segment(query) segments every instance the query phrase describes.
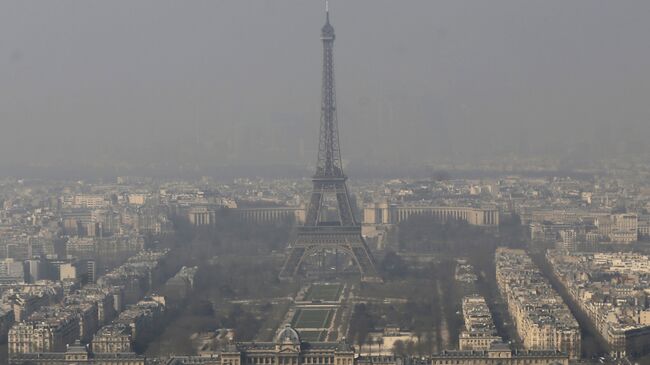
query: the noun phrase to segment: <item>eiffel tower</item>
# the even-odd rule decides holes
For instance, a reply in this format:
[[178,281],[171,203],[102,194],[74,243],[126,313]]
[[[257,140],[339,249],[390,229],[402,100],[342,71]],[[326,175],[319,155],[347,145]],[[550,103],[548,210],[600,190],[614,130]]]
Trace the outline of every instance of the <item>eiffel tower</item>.
[[[355,220],[346,183],[347,178],[343,172],[342,167],[336,106],[333,63],[333,45],[335,37],[334,29],[329,20],[329,10],[326,8],[326,24],[322,27],[321,36],[323,47],[322,93],[318,156],[316,172],[312,179],[313,187],[304,225],[298,229],[297,239],[289,246],[289,252],[279,277],[284,280],[289,280],[297,276],[307,257],[321,255],[326,251],[342,252],[347,254],[360,273],[362,281],[380,282],[381,280],[376,270],[374,259],[361,233],[361,228]],[[336,219],[331,220],[331,214],[327,215],[323,212],[326,199],[329,195],[336,200]]]

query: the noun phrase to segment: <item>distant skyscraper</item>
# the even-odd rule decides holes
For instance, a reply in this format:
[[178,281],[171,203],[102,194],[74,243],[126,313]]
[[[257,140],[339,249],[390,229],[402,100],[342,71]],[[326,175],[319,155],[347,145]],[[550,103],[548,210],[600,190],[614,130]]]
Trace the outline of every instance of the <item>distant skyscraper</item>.
[[96,279],[96,262],[93,260],[88,260],[86,263],[86,270],[87,282],[90,283],[95,283]]
[[40,260],[41,259],[29,259],[25,261],[26,269],[26,274],[27,272],[28,276],[26,279],[28,282],[33,283],[41,278],[41,268],[42,264]]

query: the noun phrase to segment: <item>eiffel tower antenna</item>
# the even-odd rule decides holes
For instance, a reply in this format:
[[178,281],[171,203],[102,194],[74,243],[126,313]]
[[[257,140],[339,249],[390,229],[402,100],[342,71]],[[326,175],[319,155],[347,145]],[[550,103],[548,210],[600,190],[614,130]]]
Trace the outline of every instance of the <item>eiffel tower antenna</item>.
[[[334,77],[333,48],[335,37],[334,29],[329,20],[329,6],[326,0],[326,23],[321,29],[321,39],[323,46],[323,60],[319,141],[316,171],[312,178],[313,188],[303,227],[300,227],[296,241],[290,245],[288,256],[280,274],[280,279],[291,279],[297,275],[306,257],[321,254],[326,251],[345,252],[362,275],[362,281],[381,281],[376,271],[374,259],[365,241],[361,235],[361,229],[354,216],[346,183],[347,177],[343,172],[340,148]],[[331,215],[324,214],[325,198],[328,194],[336,199],[336,216],[333,221]]]

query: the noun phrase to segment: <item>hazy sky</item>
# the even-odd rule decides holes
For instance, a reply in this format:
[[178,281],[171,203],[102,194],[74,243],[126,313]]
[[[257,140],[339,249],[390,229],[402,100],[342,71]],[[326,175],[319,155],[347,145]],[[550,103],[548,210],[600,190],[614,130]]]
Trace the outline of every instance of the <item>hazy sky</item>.
[[[47,1],[4,0],[0,8],[0,165],[20,164],[43,165],[104,164],[122,166],[196,164],[203,165],[314,164],[319,114],[321,63],[320,28],[324,21],[323,0],[235,0],[179,1],[175,0]],[[543,155],[602,158],[608,154],[647,152],[650,133],[650,1],[564,0],[527,1],[331,0],[330,6],[337,37],[335,44],[336,80],[344,159],[352,164],[423,164],[440,161]]]

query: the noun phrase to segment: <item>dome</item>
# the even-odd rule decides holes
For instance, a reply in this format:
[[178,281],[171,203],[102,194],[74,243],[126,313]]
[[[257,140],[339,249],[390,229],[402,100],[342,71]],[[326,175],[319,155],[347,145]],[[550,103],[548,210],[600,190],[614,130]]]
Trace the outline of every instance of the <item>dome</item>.
[[293,344],[298,345],[301,343],[299,335],[296,330],[291,327],[290,325],[286,325],[284,329],[281,330],[278,334],[276,338],[276,343],[289,343]]

